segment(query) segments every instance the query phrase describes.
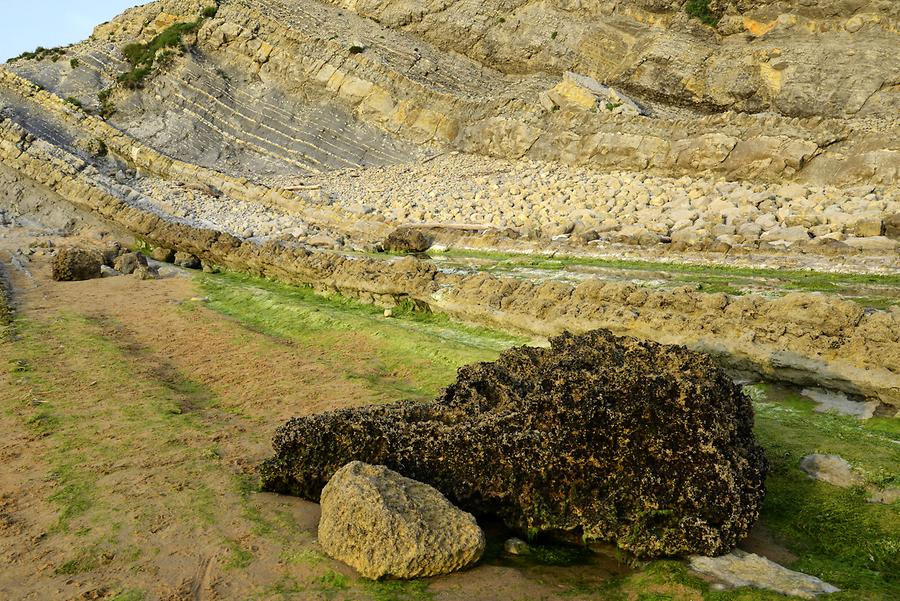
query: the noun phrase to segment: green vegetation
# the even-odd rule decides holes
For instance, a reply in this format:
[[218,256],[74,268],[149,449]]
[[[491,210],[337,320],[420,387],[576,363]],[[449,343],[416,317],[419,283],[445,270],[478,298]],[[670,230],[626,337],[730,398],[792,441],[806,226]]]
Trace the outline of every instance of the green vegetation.
[[[209,307],[236,319],[253,330],[329,350],[337,372],[352,380],[359,380],[387,401],[408,398],[423,400],[430,399],[453,380],[458,367],[474,361],[491,360],[502,350],[525,340],[482,328],[463,326],[442,315],[418,310],[408,303],[394,308],[392,318],[384,318],[383,309],[337,296],[324,298],[309,288],[298,287],[233,273],[201,276],[200,281],[204,294],[210,298]],[[357,354],[363,348],[370,358],[365,370],[348,370],[342,357],[347,353]]]
[[155,63],[167,64],[174,56],[170,49],[178,49],[183,47],[183,36],[197,32],[202,24],[205,17],[201,15],[196,21],[175,23],[159,34],[146,44],[140,43],[133,43],[126,46],[121,50],[132,68],[119,76],[118,82],[128,89],[137,89],[142,87],[147,76],[151,73]]
[[844,489],[807,478],[798,466],[802,457],[811,453],[837,454],[845,458],[864,479],[867,486],[875,489],[900,487],[900,445],[897,441],[897,430],[900,420],[890,419],[863,421],[848,416],[814,413],[813,403],[795,395],[777,403],[757,402],[756,429],[771,465],[767,486],[769,491],[763,510],[763,522],[778,535],[800,559],[789,567],[820,577],[847,591],[847,596],[839,595],[832,598],[860,598],[863,591],[876,593],[887,598],[900,598],[900,503],[885,505],[868,502],[869,492],[862,487]]
[[[900,275],[863,274],[780,269],[709,265],[582,257],[562,257],[538,254],[516,254],[485,251],[450,250],[441,252],[429,251],[431,255],[452,265],[465,264],[490,273],[515,275],[517,269],[576,272],[591,270],[633,272],[629,279],[642,275],[649,280],[664,280],[670,284],[695,285],[704,292],[723,292],[738,295],[759,290],[768,293],[782,294],[788,292],[821,292],[840,295],[868,307],[886,308],[900,303]],[[866,294],[855,294],[855,288],[865,288]],[[880,288],[886,292],[884,296],[877,295]]]
[[36,60],[38,61],[48,59],[55,62],[67,53],[66,49],[61,47],[49,48],[50,49],[39,46],[32,52],[24,52],[16,57],[12,58],[7,62],[12,63],[21,60]]
[[361,587],[373,601],[431,601],[434,597],[428,590],[428,585],[427,581],[376,581],[360,580]]
[[203,9],[200,15],[205,18],[213,18],[217,15],[219,7],[215,5],[209,6]]
[[711,26],[715,26],[719,20],[719,16],[715,15],[710,9],[709,4],[709,0],[687,0],[684,6],[686,13],[692,17],[696,18],[705,24]]
[[116,109],[111,97],[114,91],[114,88],[108,88],[98,92],[99,110],[99,114],[102,118],[107,119],[113,115]]
[[65,99],[66,103],[76,108],[83,110],[83,103],[78,99],[74,97],[70,96]]
[[557,31],[553,31],[550,36],[551,39],[554,40],[557,38],[558,34],[558,32]]
[[92,139],[92,147],[96,156],[100,157],[104,157],[108,155],[108,148],[105,142],[101,139]]
[[72,69],[76,69],[80,66],[80,62],[78,58],[72,58],[70,61],[70,66]]
[[225,564],[225,568],[229,570],[246,568],[253,560],[253,554],[244,549],[235,541],[227,539],[226,544],[229,550],[229,556]]

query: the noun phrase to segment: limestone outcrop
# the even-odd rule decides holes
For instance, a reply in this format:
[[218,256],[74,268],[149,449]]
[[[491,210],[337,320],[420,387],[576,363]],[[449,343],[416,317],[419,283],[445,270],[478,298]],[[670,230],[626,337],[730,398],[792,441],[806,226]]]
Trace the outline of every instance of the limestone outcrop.
[[439,492],[429,485],[412,480],[384,467],[352,462],[336,471],[320,494],[321,514],[318,529],[318,540],[326,554],[351,566],[365,577],[376,580],[384,578],[410,579],[446,574],[469,567],[480,559],[486,544],[484,535],[473,516],[456,508]]
[[814,599],[821,595],[839,592],[838,588],[816,577],[790,570],[756,554],[736,550],[728,554],[718,557],[708,557],[696,556],[691,558],[690,565],[693,570],[712,578],[730,588],[749,587],[771,590],[781,594],[808,599]]
[[435,487],[465,510],[499,517],[510,527],[521,532],[580,532],[586,540],[604,540],[639,555],[654,557],[700,553],[714,556],[731,550],[755,523],[765,492],[766,459],[752,432],[753,414],[749,399],[707,357],[683,349],[616,337],[605,331],[594,331],[578,336],[567,334],[552,339],[550,348],[518,348],[507,351],[495,362],[462,367],[457,380],[434,403],[405,403],[339,411],[291,420],[276,432],[273,456],[260,469],[264,488],[318,500],[328,479],[350,460],[382,464]]

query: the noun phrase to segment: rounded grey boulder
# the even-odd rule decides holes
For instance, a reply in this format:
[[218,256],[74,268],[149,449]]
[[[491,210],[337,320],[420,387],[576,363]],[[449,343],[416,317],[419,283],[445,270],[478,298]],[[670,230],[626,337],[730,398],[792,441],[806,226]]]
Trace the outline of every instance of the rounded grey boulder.
[[328,555],[351,566],[363,576],[372,579],[390,578],[407,579],[445,574],[466,568],[479,560],[485,548],[485,537],[474,517],[451,504],[439,491],[428,485],[405,477],[383,466],[376,466],[354,461],[337,471],[324,488],[321,497],[321,515],[318,532],[319,543]]

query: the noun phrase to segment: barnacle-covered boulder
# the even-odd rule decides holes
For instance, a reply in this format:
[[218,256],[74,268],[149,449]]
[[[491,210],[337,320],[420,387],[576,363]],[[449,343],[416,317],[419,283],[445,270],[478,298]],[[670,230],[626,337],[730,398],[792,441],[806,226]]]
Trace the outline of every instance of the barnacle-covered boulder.
[[765,457],[752,432],[753,413],[749,398],[706,356],[681,347],[616,337],[604,329],[580,335],[566,333],[551,340],[550,348],[519,347],[504,352],[497,361],[462,367],[457,381],[430,403],[408,402],[346,410],[292,419],[279,429],[274,440],[275,455],[260,467],[264,488],[317,501],[324,486],[338,469],[353,460],[384,465],[404,475],[432,485],[460,507],[475,514],[498,516],[514,530],[527,533],[562,531],[581,533],[586,539],[612,541],[621,548],[646,557],[694,554],[715,555],[727,552],[745,536],[756,521],[764,497]]

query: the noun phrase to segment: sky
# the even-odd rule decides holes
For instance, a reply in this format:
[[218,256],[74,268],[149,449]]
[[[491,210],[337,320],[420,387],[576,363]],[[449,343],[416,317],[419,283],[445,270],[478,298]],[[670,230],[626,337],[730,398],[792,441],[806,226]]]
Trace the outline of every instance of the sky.
[[33,51],[38,45],[50,48],[80,41],[88,37],[95,26],[116,16],[127,8],[144,2],[146,0],[0,0],[0,63],[25,51]]

